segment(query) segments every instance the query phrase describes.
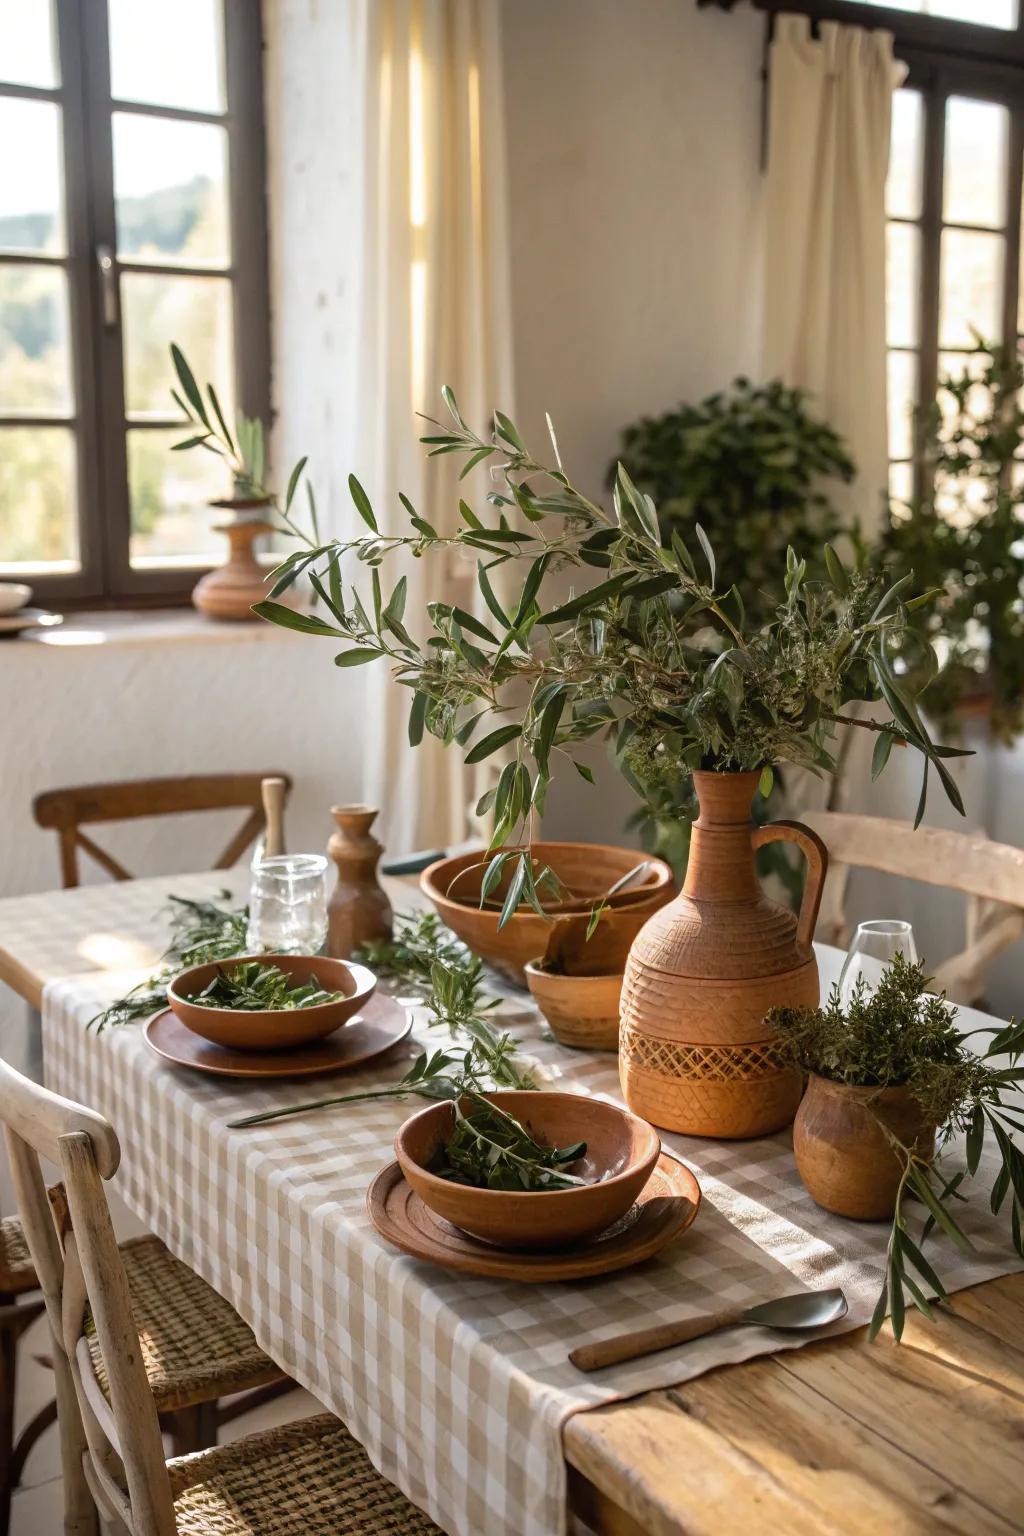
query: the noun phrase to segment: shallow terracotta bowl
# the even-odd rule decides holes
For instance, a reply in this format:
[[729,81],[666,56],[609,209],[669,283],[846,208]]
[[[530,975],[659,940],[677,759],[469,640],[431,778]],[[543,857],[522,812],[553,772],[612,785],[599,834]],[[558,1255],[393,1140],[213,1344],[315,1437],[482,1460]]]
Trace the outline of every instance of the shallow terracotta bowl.
[[[168,986],[168,1002],[175,1015],[195,1033],[216,1044],[235,1050],[286,1050],[325,1037],[345,1023],[362,1008],[376,989],[376,977],[366,967],[320,955],[266,954],[205,963],[182,972]],[[189,1002],[187,994],[201,993],[219,968],[228,969],[253,958],[274,965],[288,974],[296,984],[309,981],[313,976],[324,990],[342,992],[340,1000],[305,1008],[254,1011],[205,1007]]]
[[[525,964],[545,951],[551,932],[551,919],[522,908],[499,930],[500,905],[479,906],[480,885],[489,856],[482,850],[436,861],[421,874],[420,887],[432,902],[443,922],[475,953],[520,984],[525,984]],[[673,875],[669,864],[633,849],[594,844],[542,842],[533,844],[533,856],[542,866],[547,863],[574,894],[575,899],[545,907],[551,915],[587,911],[615,882],[646,858],[651,866],[643,881],[612,896],[608,904],[617,911],[626,908],[642,919],[636,927],[674,895]],[[501,884],[491,898],[499,901],[503,888]],[[593,939],[600,944],[600,929]]]
[[571,1248],[610,1227],[628,1211],[651,1176],[661,1150],[660,1138],[650,1125],[619,1106],[572,1093],[510,1090],[491,1093],[486,1097],[519,1120],[537,1140],[554,1146],[586,1141],[586,1155],[568,1171],[593,1181],[573,1189],[537,1192],[480,1189],[448,1180],[432,1171],[455,1124],[454,1108],[449,1102],[432,1105],[406,1120],[396,1136],[395,1149],[404,1177],[431,1211],[469,1234],[508,1249]]

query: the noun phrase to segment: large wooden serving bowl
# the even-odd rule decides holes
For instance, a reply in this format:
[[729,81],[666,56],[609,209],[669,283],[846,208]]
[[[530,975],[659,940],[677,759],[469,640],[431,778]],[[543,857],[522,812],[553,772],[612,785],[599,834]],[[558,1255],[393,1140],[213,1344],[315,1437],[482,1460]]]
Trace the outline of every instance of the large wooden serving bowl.
[[488,1093],[487,1098],[520,1121],[537,1141],[551,1145],[587,1144],[586,1155],[568,1171],[593,1181],[572,1189],[536,1192],[481,1189],[445,1179],[432,1171],[455,1124],[455,1109],[450,1102],[433,1105],[412,1116],[400,1128],[394,1145],[403,1175],[429,1210],[467,1233],[507,1249],[565,1248],[586,1240],[614,1224],[629,1210],[652,1174],[662,1149],[658,1135],[648,1124],[617,1105],[571,1093],[511,1090]]
[[[216,1044],[233,1050],[252,1051],[287,1050],[328,1036],[355,1015],[369,999],[376,988],[376,977],[366,967],[320,955],[262,954],[206,963],[181,972],[168,987],[168,1002],[175,1015],[193,1032]],[[315,979],[324,990],[343,993],[340,999],[306,1008],[259,1010],[241,1010],[200,1006],[187,1000],[205,988],[219,969],[227,970],[252,959],[275,966],[287,973],[296,985]]]
[[[551,920],[524,907],[513,914],[503,928],[498,927],[505,881],[489,894],[487,907],[479,906],[481,882],[490,856],[481,850],[436,861],[421,873],[420,885],[447,926],[476,954],[521,985],[525,983],[525,965],[546,951],[551,929]],[[666,862],[629,848],[581,843],[537,842],[531,847],[537,866],[549,865],[573,895],[571,900],[544,905],[552,917],[589,910],[621,878],[646,858],[650,866],[643,879],[608,898],[610,908],[637,914],[637,929],[674,894],[672,869]],[[600,926],[592,941],[597,951],[602,940]]]

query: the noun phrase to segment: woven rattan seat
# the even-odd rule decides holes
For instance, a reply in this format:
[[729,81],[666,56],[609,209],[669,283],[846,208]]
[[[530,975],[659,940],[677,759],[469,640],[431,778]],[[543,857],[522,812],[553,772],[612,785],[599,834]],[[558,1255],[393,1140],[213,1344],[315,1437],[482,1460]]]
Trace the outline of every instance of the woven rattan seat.
[[14,1216],[0,1219],[0,1294],[14,1296],[37,1288],[38,1282],[25,1240],[20,1220]]
[[[146,1236],[123,1243],[120,1248],[128,1280],[133,1315],[141,1340],[144,1364],[159,1412],[168,1412],[275,1381],[283,1374],[257,1346],[253,1333],[229,1304],[188,1267],[174,1258],[158,1238]],[[86,1324],[91,1359],[99,1385],[107,1393],[107,1374],[90,1317]]]
[[321,1415],[168,1463],[179,1536],[360,1536],[440,1536],[439,1528],[375,1471],[361,1446],[333,1415]]

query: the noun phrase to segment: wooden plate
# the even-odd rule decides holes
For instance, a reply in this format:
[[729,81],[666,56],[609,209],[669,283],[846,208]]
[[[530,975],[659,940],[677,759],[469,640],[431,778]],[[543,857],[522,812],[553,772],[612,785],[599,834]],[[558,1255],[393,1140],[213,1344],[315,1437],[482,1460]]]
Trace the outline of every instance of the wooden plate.
[[262,1052],[231,1050],[208,1041],[192,1032],[168,1008],[151,1018],[144,1030],[150,1047],[167,1062],[213,1074],[237,1078],[277,1078],[321,1075],[351,1069],[385,1052],[406,1038],[413,1023],[408,1010],[391,997],[375,994],[363,1009],[333,1035],[286,1051]]
[[382,1236],[405,1253],[447,1269],[486,1277],[532,1283],[577,1279],[609,1273],[643,1261],[659,1251],[690,1225],[697,1215],[701,1197],[699,1184],[690,1169],[664,1153],[639,1198],[622,1219],[597,1237],[569,1249],[528,1252],[501,1249],[474,1238],[432,1213],[407,1183],[396,1161],[382,1169],[368,1189],[367,1208],[371,1221]]

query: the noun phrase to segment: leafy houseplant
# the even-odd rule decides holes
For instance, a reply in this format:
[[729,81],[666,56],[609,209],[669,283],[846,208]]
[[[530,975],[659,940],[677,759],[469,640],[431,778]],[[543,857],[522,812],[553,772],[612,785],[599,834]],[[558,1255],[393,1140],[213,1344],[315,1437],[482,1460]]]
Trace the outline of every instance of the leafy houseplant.
[[[913,627],[925,641],[940,640],[946,663],[927,689],[929,713],[949,728],[961,699],[990,691],[992,733],[1009,744],[1024,726],[1024,477],[1020,471],[1024,451],[1024,360],[979,339],[963,369],[939,379],[939,399],[916,416],[923,480],[935,490],[921,498],[894,505],[881,546],[882,557],[890,566],[913,571],[927,585],[937,589],[936,602],[912,617]],[[907,659],[922,683],[934,666],[934,652],[918,643],[908,650]]]
[[[824,1008],[776,1010],[771,1017],[782,1053],[810,1078],[794,1127],[794,1151],[801,1176],[815,1200],[842,1215],[892,1219],[885,1283],[871,1327],[877,1333],[890,1306],[895,1336],[902,1333],[906,1297],[931,1317],[930,1295],[945,1299],[946,1291],[921,1246],[935,1225],[962,1250],[972,1246],[953,1214],[954,1202],[965,1199],[961,1186],[977,1173],[986,1134],[994,1137],[1002,1162],[989,1196],[993,1213],[1008,1203],[1011,1241],[1024,1258],[1024,1155],[1014,1139],[1024,1120],[1003,1098],[1024,1082],[1024,1022],[977,1031],[991,1035],[982,1053],[976,1053],[956,1024],[956,1009],[928,991],[923,967],[897,955],[872,993],[861,981],[844,1013],[835,986]],[[908,1198],[917,1197],[926,1212],[923,1234],[912,1237]]]
[[[659,417],[644,417],[622,430],[619,458],[636,486],[655,501],[666,542],[677,529],[684,538],[692,537],[699,522],[715,547],[722,587],[742,586],[752,620],[770,620],[775,607],[771,594],[785,568],[787,548],[792,545],[801,559],[820,560],[822,545],[842,533],[842,524],[825,488],[829,480],[849,483],[855,469],[838,434],[810,414],[807,393],[774,380],[759,387],[740,376],[729,390],[712,394],[695,405],[683,404]],[[608,471],[608,485],[614,485],[618,467],[614,463]]]

